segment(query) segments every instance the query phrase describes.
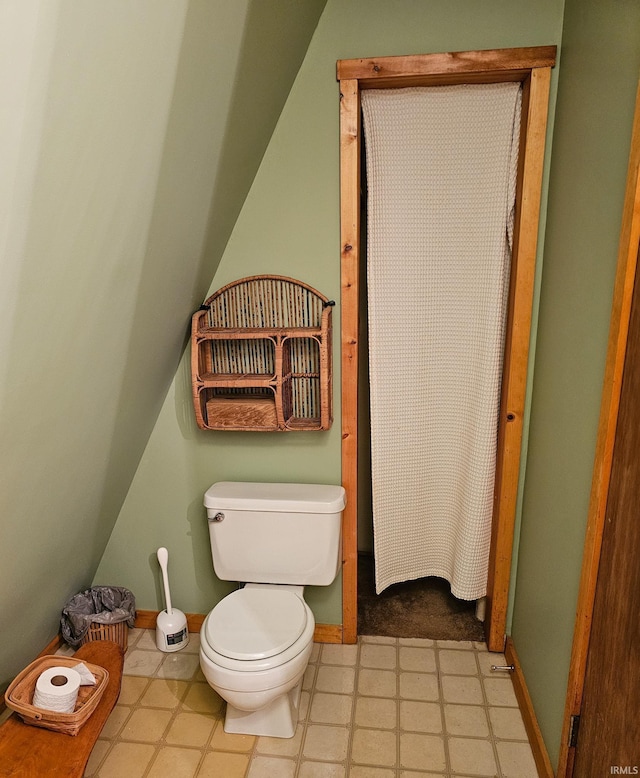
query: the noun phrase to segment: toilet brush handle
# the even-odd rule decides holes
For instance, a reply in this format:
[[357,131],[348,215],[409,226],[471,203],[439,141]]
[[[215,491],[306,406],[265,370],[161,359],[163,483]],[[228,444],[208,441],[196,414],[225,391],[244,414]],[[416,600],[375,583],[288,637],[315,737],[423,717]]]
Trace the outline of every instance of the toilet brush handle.
[[162,547],[157,550],[157,556],[162,572],[167,614],[172,615],[172,610],[168,578],[167,565],[168,567],[168,552],[166,548]]

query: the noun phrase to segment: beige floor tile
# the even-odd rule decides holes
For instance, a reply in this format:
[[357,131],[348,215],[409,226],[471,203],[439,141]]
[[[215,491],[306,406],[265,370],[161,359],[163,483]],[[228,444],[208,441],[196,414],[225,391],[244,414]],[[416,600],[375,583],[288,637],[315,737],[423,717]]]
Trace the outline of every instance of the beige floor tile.
[[214,750],[218,750],[242,752],[248,752],[252,750],[255,744],[256,740],[255,736],[240,734],[232,734],[224,732],[223,725],[221,721],[216,728],[212,739],[210,745]]
[[198,750],[172,747],[166,747],[161,749],[156,757],[148,774],[148,778],[192,778],[196,775],[198,766],[202,756],[202,752]]
[[[484,643],[363,636],[357,645],[315,644],[300,701],[300,724],[293,739],[284,739],[225,734],[223,727],[224,701],[208,686],[199,666],[199,634],[191,634],[188,647],[172,655],[155,649],[155,630],[131,630],[120,700],[107,722],[87,768],[86,778],[164,778],[372,778],[444,778],[448,767],[459,778],[497,775],[500,768],[503,778],[536,778],[535,767],[510,678],[490,672],[491,664],[504,664],[504,656],[488,652]],[[448,735],[450,766],[447,762],[443,721]],[[352,737],[352,762],[345,762]],[[353,698],[353,687],[357,678],[359,695]]]
[[132,708],[120,705],[116,705],[109,716],[101,732],[101,738],[106,739],[112,739],[116,737],[124,724],[132,712]]
[[351,719],[353,703],[353,697],[349,695],[331,694],[321,693],[317,692],[313,697],[308,720],[318,723],[348,725]]
[[495,776],[497,771],[492,744],[487,740],[483,740],[467,738],[449,738],[449,749],[452,771],[482,776]]
[[391,671],[379,670],[363,669],[359,671],[358,684],[358,693],[362,695],[392,698],[397,696],[397,676],[395,672]]
[[123,742],[115,744],[107,756],[99,771],[100,778],[135,778],[142,777],[155,753],[155,746]]
[[425,701],[437,701],[439,698],[438,680],[436,674],[408,673],[404,672],[400,674],[399,684],[400,690],[400,697],[404,699],[411,699]]
[[442,676],[443,697],[445,702],[461,704],[479,705],[484,703],[480,682],[478,678],[470,676]]
[[[399,773],[399,778],[448,778],[449,774],[442,773],[438,773],[419,771],[407,771],[401,770]],[[455,778],[467,778],[466,776],[460,776],[456,775]]]
[[395,778],[396,773],[394,769],[369,766],[350,766],[349,778]]
[[171,679],[152,679],[140,702],[142,706],[174,709],[179,705],[183,698],[188,686],[188,682]]
[[180,650],[184,653],[191,653],[198,654],[200,649],[200,632],[189,632],[189,641],[187,645]]
[[163,735],[172,717],[172,711],[150,708],[139,708],[134,711],[127,721],[119,736],[123,740],[141,741],[151,743],[157,743]]
[[395,645],[365,644],[361,647],[360,654],[360,666],[368,668],[391,670],[395,670],[397,666],[397,649]]
[[399,650],[399,662],[401,670],[408,671],[435,673],[436,671],[435,650],[431,648],[423,648],[407,646],[401,646]]
[[436,644],[438,648],[445,649],[468,650],[473,650],[473,643],[469,641],[437,640]]
[[495,678],[485,678],[483,684],[489,705],[517,707],[517,700],[513,688],[512,682],[510,678],[501,679]]
[[156,637],[155,630],[150,630],[141,630],[139,637],[135,644],[135,648],[138,649],[157,651]]
[[348,694],[352,694],[354,690],[355,676],[355,669],[348,667],[341,667],[320,665],[317,675],[315,686],[316,691]]
[[392,637],[384,636],[360,636],[359,638],[360,642],[365,643],[388,644],[397,645],[397,639]]
[[261,756],[256,756],[251,762],[247,778],[277,778],[294,778],[296,767],[296,761],[291,759]]
[[494,736],[499,739],[520,740],[527,740],[527,736],[522,717],[518,708],[509,708],[489,707],[489,716]]
[[359,728],[354,731],[351,755],[352,762],[359,764],[367,764],[375,766],[394,767],[397,761],[397,738],[395,732],[372,729],[365,729]]
[[125,659],[123,673],[127,675],[150,677],[155,675],[164,657],[160,652],[134,649],[127,652]]
[[217,719],[207,714],[181,712],[174,719],[165,737],[167,743],[174,745],[197,747],[204,747],[207,743],[217,723]]
[[133,648],[142,635],[149,631],[144,629],[138,628],[130,628],[128,631],[128,640],[127,642],[129,650]]
[[482,641],[474,641],[473,644],[474,649],[480,652],[487,652],[488,648],[486,642]]
[[484,652],[478,651],[477,654],[480,670],[483,675],[497,677],[508,677],[504,672],[494,671],[490,670],[492,665],[501,666],[506,666],[507,662],[504,654],[495,653],[486,651]]
[[444,707],[445,723],[447,733],[451,735],[455,735],[463,737],[478,737],[483,738],[489,736],[489,731],[486,713],[484,708],[480,706],[475,706],[446,704]]
[[139,701],[140,698],[150,682],[148,678],[136,676],[123,676],[122,679],[121,691],[117,702],[122,705],[132,705]]
[[307,691],[302,691],[301,693],[299,705],[299,720],[303,721],[306,720],[308,715],[310,704],[311,694]]
[[401,733],[400,738],[400,766],[405,769],[437,771],[442,771],[446,769],[446,761],[444,741],[440,736],[411,733]]
[[443,732],[442,717],[442,709],[439,703],[432,702],[410,701],[400,701],[400,726],[402,730],[407,731],[420,732],[434,734],[439,734]]
[[526,743],[498,742],[496,746],[503,778],[537,778],[538,774],[532,754],[530,745]]
[[296,757],[299,752],[301,747],[304,731],[304,727],[298,724],[295,735],[291,738],[284,738],[268,737],[262,736],[258,738],[256,746],[256,751],[262,754],[277,756]]
[[200,682],[207,683],[207,680],[202,671],[201,666],[200,668],[199,666],[191,680],[195,682]]
[[353,645],[325,644],[321,647],[320,660],[323,664],[349,666],[355,666],[358,658],[358,645]]
[[349,729],[343,727],[309,724],[307,730],[304,742],[303,753],[304,757],[311,760],[315,759],[338,762],[346,758],[349,736]]
[[199,656],[191,654],[176,653],[172,654],[167,654],[157,672],[157,677],[187,680],[191,680],[196,672],[199,668]]
[[93,778],[96,774],[100,764],[111,747],[111,742],[104,740],[98,740],[93,748],[84,773],[84,778]]
[[249,765],[249,756],[244,754],[233,753],[216,752],[208,752],[197,774],[197,778],[245,778]]
[[344,765],[333,763],[326,763],[307,761],[303,761],[300,767],[299,778],[345,778],[346,772]]
[[[221,713],[224,702],[220,696],[207,684],[199,683],[194,683],[189,686],[186,695],[183,700],[183,707],[185,710],[202,713],[206,713],[219,716]],[[179,681],[173,681],[173,683],[184,683]]]
[[311,691],[315,683],[318,667],[317,669],[317,665],[310,665],[306,669],[303,678],[302,689],[307,691]]
[[435,646],[435,641],[430,639],[416,638],[399,638],[398,642],[400,646],[427,647],[431,647]]
[[356,725],[363,727],[386,729],[394,729],[397,725],[397,702],[391,699],[368,697],[358,697],[356,701],[354,720]]
[[447,650],[439,650],[438,655],[441,674],[465,675],[478,675],[478,669],[475,652],[471,651]]

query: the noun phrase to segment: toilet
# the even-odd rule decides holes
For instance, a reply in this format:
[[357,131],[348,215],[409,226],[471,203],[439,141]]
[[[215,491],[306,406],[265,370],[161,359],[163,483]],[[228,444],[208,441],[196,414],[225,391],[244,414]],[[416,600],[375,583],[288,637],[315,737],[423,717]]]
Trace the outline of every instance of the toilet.
[[315,622],[313,614],[303,598],[305,585],[326,586],[333,582],[341,565],[340,542],[342,512],[345,506],[345,490],[340,486],[305,484],[217,482],[207,490],[205,497],[214,570],[220,580],[236,581],[244,585],[221,600],[206,617],[201,630],[200,665],[209,684],[227,703],[225,732],[286,738],[293,737],[296,728],[302,680],[312,651]]

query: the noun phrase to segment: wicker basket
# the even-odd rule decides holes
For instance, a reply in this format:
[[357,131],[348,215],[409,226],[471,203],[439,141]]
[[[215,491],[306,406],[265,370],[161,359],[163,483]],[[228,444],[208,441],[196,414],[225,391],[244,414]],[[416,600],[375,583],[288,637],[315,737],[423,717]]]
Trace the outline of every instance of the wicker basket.
[[106,624],[95,622],[91,623],[87,632],[81,641],[80,645],[90,642],[100,640],[110,640],[120,645],[125,653],[128,645],[128,626],[126,621],[116,623]]
[[42,672],[52,667],[62,666],[72,668],[81,663],[81,660],[59,655],[47,655],[37,659],[25,668],[8,687],[5,693],[5,702],[7,707],[15,711],[22,719],[27,724],[75,736],[86,722],[97,706],[108,683],[109,677],[107,670],[97,665],[84,662],[85,666],[92,672],[96,679],[96,686],[80,686],[75,711],[71,713],[62,713],[35,707],[32,702],[37,681]]

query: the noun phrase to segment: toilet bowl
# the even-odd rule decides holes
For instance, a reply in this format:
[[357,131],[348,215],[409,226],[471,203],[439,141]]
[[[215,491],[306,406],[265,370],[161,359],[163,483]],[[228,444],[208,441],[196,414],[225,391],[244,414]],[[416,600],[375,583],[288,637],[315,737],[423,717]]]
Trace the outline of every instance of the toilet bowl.
[[207,616],[201,630],[200,665],[208,683],[227,702],[225,732],[286,738],[295,735],[303,677],[312,651],[315,619],[304,599],[304,585],[328,585],[334,580],[340,565],[341,514],[345,504],[343,487],[317,485],[220,482],[210,487],[205,496],[214,569],[219,579],[251,582],[223,598]]
[[312,612],[303,599],[303,587],[248,584],[220,601],[206,618],[201,631],[200,664],[207,681],[227,703],[224,730],[228,732],[288,738],[295,733],[302,680],[312,651],[315,622]]

